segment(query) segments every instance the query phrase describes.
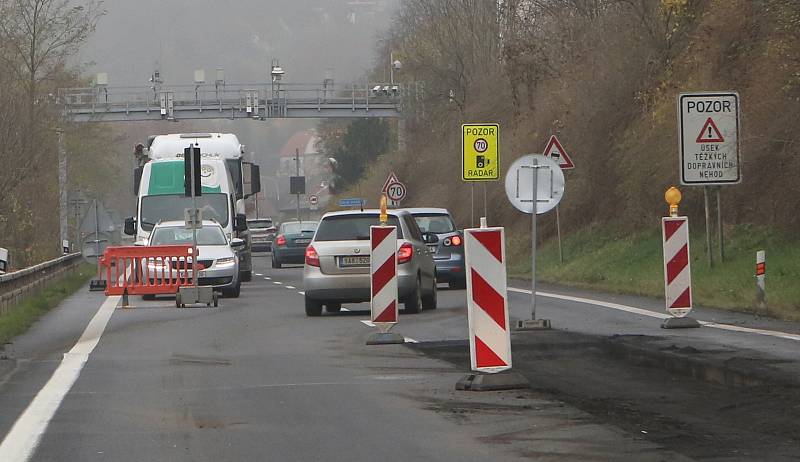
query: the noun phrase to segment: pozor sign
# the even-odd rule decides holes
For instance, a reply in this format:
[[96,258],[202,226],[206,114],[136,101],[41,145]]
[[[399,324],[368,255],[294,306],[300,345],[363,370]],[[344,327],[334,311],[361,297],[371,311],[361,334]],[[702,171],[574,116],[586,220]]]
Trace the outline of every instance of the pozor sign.
[[741,168],[739,142],[739,95],[735,92],[718,92],[714,93],[683,93],[678,96],[679,140],[681,156],[681,183],[685,185],[719,185],[740,183],[741,179]]

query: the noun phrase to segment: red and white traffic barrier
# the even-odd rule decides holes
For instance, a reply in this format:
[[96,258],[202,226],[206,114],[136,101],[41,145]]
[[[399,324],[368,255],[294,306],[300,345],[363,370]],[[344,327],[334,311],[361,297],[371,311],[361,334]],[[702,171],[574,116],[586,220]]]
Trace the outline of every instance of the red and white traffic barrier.
[[467,298],[471,367],[473,371],[495,373],[510,369],[512,365],[507,292],[505,243],[504,228],[465,229],[465,258],[467,278]]
[[398,294],[397,271],[397,228],[393,226],[371,226],[370,231],[371,254],[370,263],[371,285],[371,321],[380,328],[382,332],[387,332],[398,319]]
[[668,313],[677,318],[685,317],[692,310],[691,276],[689,242],[689,225],[687,217],[663,217],[662,224],[666,309]]

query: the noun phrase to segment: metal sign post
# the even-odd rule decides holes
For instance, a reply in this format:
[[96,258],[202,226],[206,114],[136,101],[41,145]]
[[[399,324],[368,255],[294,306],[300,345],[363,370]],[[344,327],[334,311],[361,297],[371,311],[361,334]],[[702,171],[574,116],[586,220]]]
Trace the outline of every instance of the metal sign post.
[[540,154],[523,156],[515,161],[510,168],[505,179],[505,185],[507,197],[515,208],[526,213],[531,213],[531,319],[518,321],[517,328],[521,330],[546,329],[551,327],[550,321],[545,319],[536,319],[536,265],[537,243],[537,215],[546,213],[557,206],[564,194],[564,174],[558,164],[551,159]]
[[[544,157],[551,158],[557,162],[562,170],[570,170],[575,168],[575,166],[569,155],[560,142],[555,134],[552,134],[543,152]],[[563,248],[561,231],[559,205],[556,205],[556,227],[558,244],[559,258],[559,262],[563,264]]]

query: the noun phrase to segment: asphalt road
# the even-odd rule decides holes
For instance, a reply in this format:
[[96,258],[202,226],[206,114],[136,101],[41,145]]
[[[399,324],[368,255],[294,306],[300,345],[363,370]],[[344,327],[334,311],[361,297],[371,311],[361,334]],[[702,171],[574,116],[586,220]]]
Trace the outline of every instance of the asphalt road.
[[[82,333],[106,298],[84,292],[71,298],[4,349],[0,367],[0,433],[6,446],[13,427],[20,435],[43,432],[28,458],[0,454],[0,460],[72,461],[369,460],[641,460],[691,460],[667,446],[572,405],[541,389],[487,394],[453,391],[454,384],[466,371],[464,367],[404,346],[365,346],[366,337],[374,330],[360,321],[368,318],[368,305],[350,305],[341,313],[314,318],[304,316],[301,268],[270,269],[267,258],[258,257],[253,281],[243,286],[241,299],[222,299],[221,308],[176,308],[169,298],[147,303],[134,297],[134,308],[112,310],[106,327],[88,336]],[[538,315],[551,319],[557,329],[604,335],[626,333],[674,338],[677,343],[698,341],[787,355],[797,348],[797,340],[766,334],[708,327],[683,331],[659,330],[658,301],[623,297],[606,301],[655,313],[651,315],[543,296]],[[402,316],[397,328],[411,343],[466,339],[465,291],[440,290],[438,310]],[[700,319],[731,323],[741,327],[797,333],[796,325],[701,309]],[[73,345],[96,342],[76,372],[74,384],[58,381]],[[525,318],[528,310],[528,295],[510,292],[512,318]],[[63,401],[48,392],[58,386],[64,388]],[[571,292],[566,295],[575,298],[595,295]],[[40,410],[53,408],[52,419]]]

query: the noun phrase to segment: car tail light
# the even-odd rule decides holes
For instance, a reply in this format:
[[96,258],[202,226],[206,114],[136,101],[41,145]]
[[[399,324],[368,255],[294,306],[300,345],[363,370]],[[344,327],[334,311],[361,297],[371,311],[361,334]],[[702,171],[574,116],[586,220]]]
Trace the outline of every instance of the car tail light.
[[413,254],[413,248],[411,244],[407,243],[403,243],[398,250],[397,254],[398,256],[398,264],[402,264],[411,261]]
[[286,240],[285,236],[281,235],[279,235],[276,239],[276,243],[278,246],[282,246],[286,245]]
[[316,251],[313,247],[309,245],[306,249],[305,254],[305,264],[311,266],[320,267],[320,260],[318,255]]
[[444,240],[444,245],[447,246],[460,246],[462,243],[462,239],[460,236],[456,235],[451,237]]

